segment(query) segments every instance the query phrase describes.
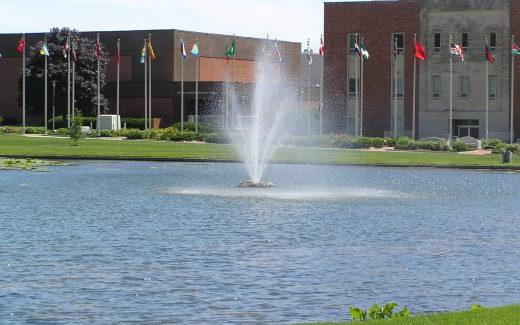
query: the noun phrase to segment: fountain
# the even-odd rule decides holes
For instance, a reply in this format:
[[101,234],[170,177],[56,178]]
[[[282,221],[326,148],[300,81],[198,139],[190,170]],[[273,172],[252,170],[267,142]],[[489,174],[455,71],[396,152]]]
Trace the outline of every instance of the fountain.
[[[289,103],[296,103],[296,93],[288,84],[283,82],[283,65],[275,41],[266,40],[257,55],[254,90],[251,100],[251,110],[247,119],[234,117],[234,128],[230,128],[230,137],[236,145],[250,178],[238,185],[242,188],[272,188],[273,184],[263,179],[263,175],[274,152],[282,129],[282,124]],[[238,102],[236,92],[232,91],[232,106],[233,112],[244,112],[237,104]]]

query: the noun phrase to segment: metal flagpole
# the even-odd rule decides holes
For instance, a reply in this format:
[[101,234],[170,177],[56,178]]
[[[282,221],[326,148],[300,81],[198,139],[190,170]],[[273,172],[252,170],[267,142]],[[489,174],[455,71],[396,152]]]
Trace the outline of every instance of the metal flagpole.
[[[229,64],[228,66],[229,59],[230,58],[226,57],[227,62],[226,67],[226,113],[225,111],[226,122],[225,120],[226,129],[229,128]],[[229,39],[227,36],[226,39],[226,53],[228,50]],[[227,57],[227,52],[226,55]]]
[[[195,59],[196,61],[196,74],[195,93],[195,132],[198,132],[198,114],[199,96],[199,91],[198,86],[199,88],[199,69],[200,69],[199,65],[200,49],[198,49],[199,53]],[[198,39],[197,38],[197,48],[199,45]]]
[[[413,102],[412,123],[412,137],[415,141],[416,137],[416,85],[417,65],[417,58],[414,52],[414,68],[413,89]],[[416,33],[414,36],[414,46],[415,48],[416,40]]]
[[[324,69],[324,65],[325,55],[322,51],[322,62],[321,66],[320,85],[320,104],[319,119],[320,135],[323,135],[323,89]],[[323,43],[323,34],[321,38],[321,39]],[[324,46],[322,45],[320,44],[320,46]]]
[[120,57],[121,59],[120,52],[120,40],[118,37],[117,44],[117,86],[116,97],[117,95],[116,102],[116,107],[117,123],[117,127],[118,131],[121,127],[120,110]]
[[[67,125],[69,129],[71,126],[71,119],[70,121],[71,115],[71,109],[70,104],[71,96],[70,92],[71,82],[71,66],[70,53],[71,55],[70,48],[70,33],[67,37],[67,50],[67,73],[68,77],[67,90]],[[99,72],[99,67],[98,70]]]
[[[181,55],[181,131],[184,131],[184,57],[182,52]],[[184,47],[183,39],[181,34],[181,47]],[[181,48],[181,53],[183,50],[183,48]]]
[[[72,60],[72,99],[71,103],[72,109],[71,107],[72,113],[72,117],[74,120],[75,114],[75,60],[76,59]],[[75,43],[71,43],[73,44],[72,49],[73,52],[74,50]]]
[[[488,60],[486,56],[485,67],[485,76],[486,80],[485,81],[486,89],[485,93],[486,101],[485,122],[485,137],[486,141],[489,140],[489,71]],[[488,48],[488,41],[487,36],[485,39],[486,49]]]
[[[148,55],[148,72],[149,76],[148,85],[148,100],[149,120],[149,128],[152,129],[152,122],[153,124],[152,115],[152,84],[152,65],[151,56],[149,52]],[[149,38],[148,40],[150,48],[151,48],[151,34],[149,34]]]
[[232,73],[232,80],[233,84],[232,91],[233,95],[232,96],[231,112],[232,118],[232,126],[234,130],[236,127],[236,107],[235,102],[236,82],[235,66],[236,58],[236,49],[235,47],[235,52],[233,56]]
[[[360,61],[360,53],[357,53],[357,57],[355,61],[355,69],[356,67],[355,76],[355,94],[356,98],[355,109],[355,137],[359,136],[359,100],[360,95],[359,91],[360,87],[360,78],[359,73]],[[358,36],[356,33],[356,43],[359,47],[358,41],[359,42]]]
[[[513,123],[514,113],[514,86],[515,78],[514,73],[515,63],[515,59],[514,55],[511,49],[511,97],[510,118],[510,143],[512,144],[514,140],[514,127]],[[514,43],[515,45],[515,37],[516,36],[512,35],[512,43],[511,48],[512,50]]]
[[148,129],[148,84],[147,86],[148,73],[147,69],[148,65],[147,58],[146,56],[148,55],[147,42],[146,37],[144,40],[144,48],[145,54],[143,59],[144,61],[144,106],[145,110],[144,115],[145,125],[145,129]]
[[397,38],[395,38],[394,41],[394,47],[395,55],[394,62],[395,60],[394,69],[394,124],[394,130],[393,135],[394,133],[394,138],[397,138],[397,87],[397,75],[398,75],[397,71],[398,67],[397,50]]
[[[44,91],[45,91],[44,98],[44,106],[45,110],[44,114],[45,124],[45,133],[49,132],[48,131],[48,57],[46,53],[45,55],[45,71],[44,84],[45,82]],[[45,39],[45,48],[47,48],[47,42]]]
[[[100,56],[98,53],[97,62],[97,115],[98,115],[97,119],[96,130],[99,131],[100,129],[100,124],[99,126],[100,121],[99,117],[101,112],[100,107]],[[99,34],[98,32],[97,39],[97,44],[99,44]]]
[[22,37],[24,46],[23,47],[23,69],[22,74],[23,80],[22,85],[23,83],[22,100],[22,108],[23,112],[22,113],[23,127],[23,131],[25,134],[26,124],[26,73],[25,68],[26,62],[25,58],[26,54],[25,38],[25,34],[24,33]]
[[[311,133],[311,67],[309,63],[308,68],[308,89],[307,91],[308,95],[307,114],[307,134],[310,135]],[[310,52],[309,55],[311,55]]]
[[[359,125],[360,135],[362,138],[363,134],[363,106],[364,96],[363,92],[364,88],[363,80],[364,74],[363,72],[364,64],[362,56],[360,59],[361,65],[361,71],[360,84],[361,82],[360,89],[361,87],[360,96],[360,127]],[[364,43],[363,37],[362,39],[362,43]]]
[[450,93],[450,97],[449,118],[449,138],[448,142],[451,149],[452,146],[453,128],[452,123],[453,125],[453,56],[451,46],[453,39],[451,33],[449,38],[450,42]]

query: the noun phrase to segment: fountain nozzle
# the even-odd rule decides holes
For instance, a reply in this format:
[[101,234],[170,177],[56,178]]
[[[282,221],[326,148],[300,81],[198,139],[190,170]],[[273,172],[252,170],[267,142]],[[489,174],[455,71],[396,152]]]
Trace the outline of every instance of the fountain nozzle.
[[246,181],[244,181],[239,184],[238,187],[243,188],[271,188],[275,185],[273,183],[266,181],[254,182],[250,180]]

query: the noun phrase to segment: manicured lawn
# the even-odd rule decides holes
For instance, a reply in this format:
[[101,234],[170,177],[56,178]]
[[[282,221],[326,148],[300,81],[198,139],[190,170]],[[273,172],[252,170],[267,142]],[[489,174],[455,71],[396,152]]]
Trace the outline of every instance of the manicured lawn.
[[512,306],[497,308],[492,308],[481,310],[427,315],[411,317],[407,319],[397,320],[380,320],[352,323],[318,323],[321,325],[358,324],[377,325],[379,324],[398,325],[419,325],[434,324],[453,325],[476,324],[492,324],[496,325],[505,324],[520,324],[520,305]]
[[[1,134],[0,139],[0,156],[11,156],[39,158],[64,158],[107,159],[126,159],[217,160],[238,160],[239,156],[232,145],[182,143],[149,141],[82,140],[79,146],[72,146],[71,140],[66,138],[33,138],[10,134]],[[372,152],[355,150],[281,147],[276,153],[273,160],[279,162],[341,164],[407,166],[472,167],[520,167],[520,157],[511,165],[505,165],[501,163],[501,157],[497,155],[481,156],[463,155],[455,153],[440,152]]]

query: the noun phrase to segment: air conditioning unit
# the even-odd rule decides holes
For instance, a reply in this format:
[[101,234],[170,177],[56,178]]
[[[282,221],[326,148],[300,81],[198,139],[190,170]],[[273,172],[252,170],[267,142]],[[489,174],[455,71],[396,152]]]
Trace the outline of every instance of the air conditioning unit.
[[120,125],[120,116],[116,115],[99,115],[97,119],[98,124],[97,125],[97,131],[106,130],[118,130],[121,128]]

